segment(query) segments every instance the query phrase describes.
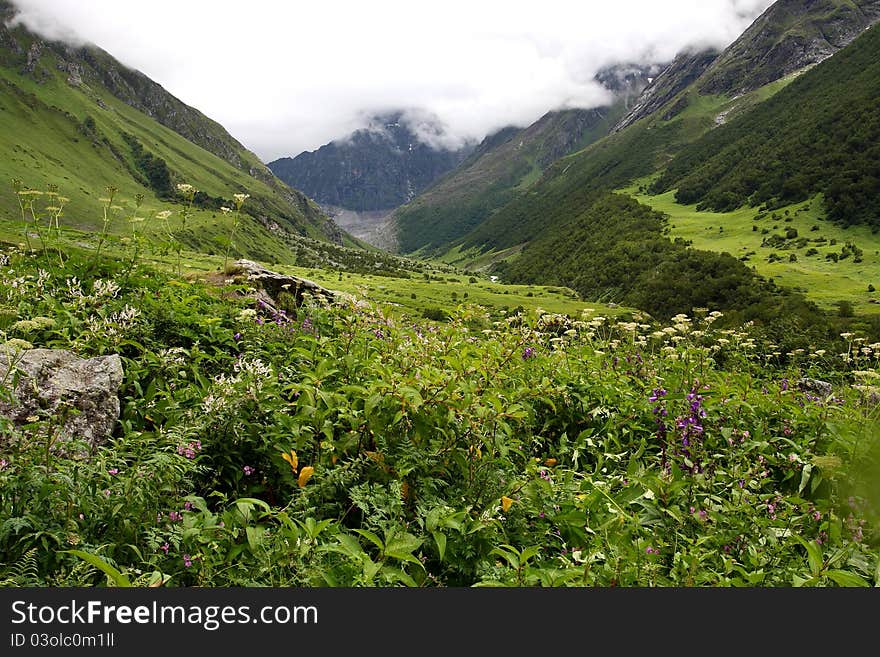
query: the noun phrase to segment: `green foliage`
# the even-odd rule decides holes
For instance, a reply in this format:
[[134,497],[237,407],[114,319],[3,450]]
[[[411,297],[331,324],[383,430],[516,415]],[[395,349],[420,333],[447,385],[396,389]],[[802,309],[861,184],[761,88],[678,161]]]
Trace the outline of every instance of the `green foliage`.
[[173,198],[172,176],[164,159],[155,156],[144,148],[137,138],[129,133],[124,133],[123,138],[131,149],[137,169],[145,176],[149,186],[159,198],[169,200]]
[[746,204],[763,205],[770,209],[802,201],[821,193],[830,218],[844,225],[865,223],[877,228],[880,211],[880,121],[876,109],[880,93],[880,65],[875,56],[880,44],[880,29],[873,28],[836,55],[804,74],[769,100],[704,136],[681,151],[654,185],[653,192],[663,192],[677,187],[676,200],[683,204],[697,203],[699,208],[727,212]]
[[[8,250],[0,261],[0,303],[24,323],[33,346],[71,349],[84,356],[116,352],[125,360],[121,415],[109,443],[90,449],[73,438],[55,441],[57,418],[41,416],[22,426],[4,425],[0,479],[0,578],[7,585],[107,586],[858,586],[874,583],[877,566],[876,498],[869,493],[876,469],[876,405],[872,400],[880,347],[848,332],[823,348],[784,355],[755,329],[717,329],[724,318],[705,309],[662,326],[641,315],[618,320],[524,311],[495,322],[480,309],[461,306],[439,325],[411,317],[396,319],[354,298],[333,306],[310,303],[277,316],[250,299],[243,288],[184,281],[138,264],[126,278],[118,277],[127,264],[104,258],[91,271],[82,256],[70,251],[64,270],[48,269],[43,256]],[[794,382],[817,377],[832,381],[833,395],[820,396]],[[6,333],[4,350],[18,344]]]
[[[620,195],[606,195],[594,203],[579,218],[552,235],[535,241],[523,249],[521,256],[499,269],[510,280],[524,283],[541,281],[572,287],[584,297],[615,302],[644,310],[659,319],[667,319],[679,313],[688,313],[695,307],[724,310],[734,322],[754,321],[792,347],[804,345],[789,343],[797,337],[784,327],[795,321],[810,341],[821,338],[830,329],[820,312],[799,294],[779,290],[757,276],[741,262],[729,255],[691,249],[680,240],[672,241],[666,237],[666,217],[628,197]],[[565,247],[572,243],[579,244],[576,252]]]

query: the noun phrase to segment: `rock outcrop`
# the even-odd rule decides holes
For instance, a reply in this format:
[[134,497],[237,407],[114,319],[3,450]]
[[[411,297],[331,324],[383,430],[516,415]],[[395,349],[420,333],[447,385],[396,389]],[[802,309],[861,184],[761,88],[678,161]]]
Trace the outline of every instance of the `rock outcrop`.
[[[11,392],[11,399],[0,399],[0,413],[18,426],[34,422],[34,418],[60,423],[59,441],[74,439],[86,440],[92,447],[104,443],[112,433],[119,416],[120,406],[118,391],[123,379],[123,370],[120,356],[114,355],[85,359],[67,350],[34,349],[15,353],[0,353],[0,378]],[[0,444],[6,440],[8,436],[0,436]]]
[[274,312],[277,312],[276,304],[282,292],[287,292],[296,299],[296,305],[301,305],[306,295],[321,298],[329,302],[335,301],[336,293],[321,286],[307,279],[272,271],[255,262],[241,258],[234,263],[247,280],[255,283],[262,290],[263,294],[258,293],[257,300]]

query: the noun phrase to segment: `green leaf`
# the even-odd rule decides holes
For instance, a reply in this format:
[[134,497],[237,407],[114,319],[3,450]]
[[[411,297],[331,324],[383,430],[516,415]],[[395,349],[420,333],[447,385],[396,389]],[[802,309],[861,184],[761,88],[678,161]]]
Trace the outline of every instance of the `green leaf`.
[[256,552],[262,544],[263,535],[264,531],[262,527],[249,527],[251,526],[245,528],[248,544],[252,552]]
[[531,546],[523,550],[520,555],[520,562],[524,567],[528,562],[528,561],[541,552],[541,546]]
[[380,551],[385,548],[383,541],[374,533],[364,529],[355,529],[355,533],[356,532],[369,540],[374,544],[375,544]]
[[436,531],[431,533],[437,546],[440,560],[442,562],[444,559],[447,541],[446,536],[440,532]]
[[519,553],[514,547],[507,545],[503,545],[493,549],[488,553],[491,555],[498,555],[507,561],[509,566],[515,569],[519,568],[520,563],[519,560]]
[[841,587],[866,587],[871,586],[864,579],[852,572],[840,570],[830,570],[825,574]]
[[358,541],[352,536],[348,534],[340,534],[337,538],[339,545],[327,545],[320,548],[323,551],[331,551],[341,553],[358,560],[366,556],[362,547]]
[[412,553],[421,546],[422,540],[408,533],[402,533],[387,538],[384,552],[385,556],[421,565],[421,563]]
[[821,550],[815,542],[805,540],[799,536],[794,537],[804,546],[807,552],[808,561],[811,573],[815,577],[819,576],[823,567],[823,560]]
[[812,464],[806,464],[803,469],[802,472],[800,484],[798,490],[798,495],[800,495],[806,487],[809,481],[813,468]]
[[117,587],[133,587],[128,577],[112,566],[100,556],[87,552],[79,550],[67,550],[66,552],[78,557],[107,574]]
[[394,581],[399,581],[405,584],[406,586],[414,588],[418,586],[412,577],[402,570],[395,568],[386,565],[380,570],[387,580]]

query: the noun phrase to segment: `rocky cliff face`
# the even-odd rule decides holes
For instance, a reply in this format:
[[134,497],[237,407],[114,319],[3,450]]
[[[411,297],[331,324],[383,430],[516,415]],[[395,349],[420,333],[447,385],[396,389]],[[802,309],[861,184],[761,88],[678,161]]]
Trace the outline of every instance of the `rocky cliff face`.
[[717,50],[705,50],[693,52],[687,51],[679,54],[672,63],[660,72],[644,90],[627,115],[613,128],[614,132],[620,131],[635,122],[654,113],[668,103],[701,76],[717,58],[719,54]]
[[614,127],[614,133],[662,109],[664,121],[671,119],[687,107],[688,99],[678,95],[693,83],[700,94],[736,96],[748,92],[826,59],[850,43],[866,29],[880,20],[880,0],[778,0],[769,8],[732,44],[720,54],[714,50],[681,53],[646,89],[627,116]]
[[704,94],[723,94],[733,96],[748,92],[803,68],[823,61],[845,47],[866,29],[880,20],[880,0],[778,0],[733,44],[717,59],[703,77],[698,89]]
[[405,204],[438,178],[458,165],[473,150],[473,146],[452,150],[432,146],[410,126],[403,112],[394,113],[373,117],[368,127],[355,132],[346,138],[329,143],[316,151],[303,153],[294,158],[283,158],[269,163],[269,168],[284,182],[304,191],[308,195],[323,204],[360,212],[387,210]]

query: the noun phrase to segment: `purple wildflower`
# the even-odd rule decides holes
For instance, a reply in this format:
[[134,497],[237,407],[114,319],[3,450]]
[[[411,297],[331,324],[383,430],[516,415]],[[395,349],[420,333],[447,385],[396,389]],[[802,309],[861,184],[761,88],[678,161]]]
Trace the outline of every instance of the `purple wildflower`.
[[184,554],[183,557],[185,567],[188,568],[192,566],[192,560],[189,554]]
[[532,347],[526,347],[522,354],[522,359],[525,360],[535,357],[536,353],[535,349]]
[[159,549],[161,550],[167,555],[170,548],[169,542],[165,542]]
[[243,471],[245,475],[245,476],[249,476],[253,474],[255,472],[255,468],[247,465],[243,467]]
[[649,397],[649,401],[654,402],[658,401],[659,398],[667,395],[667,390],[662,388],[658,388],[653,390],[651,396]]

